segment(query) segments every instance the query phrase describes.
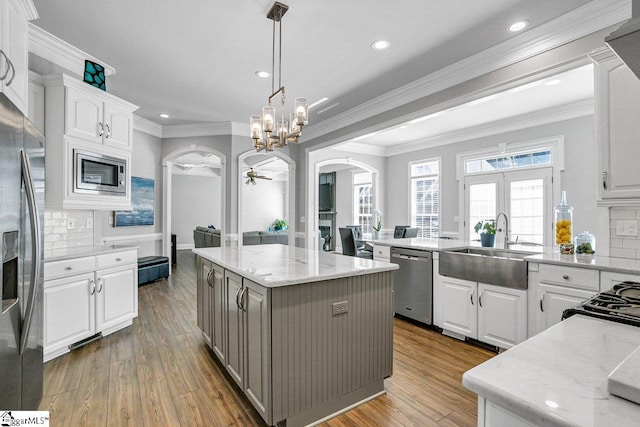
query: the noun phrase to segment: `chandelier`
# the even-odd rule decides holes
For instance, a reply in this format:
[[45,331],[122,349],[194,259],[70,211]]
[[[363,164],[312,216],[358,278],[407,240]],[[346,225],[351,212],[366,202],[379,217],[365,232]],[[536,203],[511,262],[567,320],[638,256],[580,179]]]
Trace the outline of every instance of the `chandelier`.
[[[287,121],[285,114],[285,88],[282,84],[282,18],[287,11],[289,7],[283,3],[275,2],[267,14],[267,18],[273,20],[272,43],[272,93],[268,99],[268,104],[262,108],[262,115],[250,115],[250,135],[254,142],[254,148],[258,151],[264,150],[272,151],[274,147],[281,148],[292,142],[297,142],[301,135],[302,127],[308,123],[308,100],[304,98],[295,98],[293,111],[289,116]],[[275,90],[276,27],[276,26],[278,21],[278,89]],[[277,120],[276,109],[272,104],[273,99],[277,99],[279,95],[281,104],[280,119]]]

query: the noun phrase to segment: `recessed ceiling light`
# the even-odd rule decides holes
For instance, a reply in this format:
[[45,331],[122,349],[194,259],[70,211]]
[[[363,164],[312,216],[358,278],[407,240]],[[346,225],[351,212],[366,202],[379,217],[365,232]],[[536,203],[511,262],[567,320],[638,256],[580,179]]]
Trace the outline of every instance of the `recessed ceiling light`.
[[527,21],[519,21],[512,24],[508,27],[508,31],[511,32],[518,32],[523,30],[529,26],[529,22]]
[[165,113],[162,113],[158,115],[161,116],[159,117],[166,119],[170,117],[169,115]]
[[390,42],[386,40],[377,40],[372,43],[372,48],[376,50],[384,50],[389,48],[390,46]]
[[270,75],[271,74],[265,71],[257,71],[256,70],[255,75],[261,78],[268,78]]
[[545,85],[549,86],[553,86],[561,83],[561,80],[559,79],[554,79],[545,83]]

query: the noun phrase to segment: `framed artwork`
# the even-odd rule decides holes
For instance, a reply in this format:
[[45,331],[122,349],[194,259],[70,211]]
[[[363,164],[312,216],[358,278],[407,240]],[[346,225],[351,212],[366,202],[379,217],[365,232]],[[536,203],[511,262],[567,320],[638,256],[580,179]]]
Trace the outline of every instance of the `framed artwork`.
[[154,179],[135,177],[131,177],[131,191],[132,211],[115,211],[114,216],[114,227],[125,226],[131,226],[154,225]]
[[106,83],[105,78],[104,67],[97,63],[85,59],[84,82],[85,82],[106,92]]

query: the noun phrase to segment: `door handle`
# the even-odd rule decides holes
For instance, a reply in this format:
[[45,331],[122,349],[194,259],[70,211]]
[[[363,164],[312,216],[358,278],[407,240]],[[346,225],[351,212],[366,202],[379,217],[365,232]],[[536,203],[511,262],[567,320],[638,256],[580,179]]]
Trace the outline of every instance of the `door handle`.
[[97,291],[99,294],[102,291],[103,287],[103,278],[98,278],[98,283],[99,287]]
[[542,293],[539,302],[541,312],[544,312],[543,303],[544,297],[544,293]]
[[475,305],[473,299],[474,291],[473,289],[470,296],[471,302],[472,303],[470,304]]
[[478,299],[478,303],[480,307],[483,307],[481,298],[482,298],[483,293],[482,291],[479,295]]
[[104,126],[106,130],[106,134],[105,138],[109,138],[111,134],[110,127],[108,124],[105,124]]
[[89,279],[90,291],[90,295],[94,295],[95,293],[96,288],[95,283],[93,279]]
[[101,137],[104,133],[104,127],[102,123],[100,122],[98,122],[97,125],[98,136]]
[[21,150],[22,176],[25,186],[30,222],[31,235],[32,243],[31,248],[32,256],[30,284],[29,293],[21,335],[20,346],[20,354],[21,356],[26,348],[34,309],[35,301],[40,284],[41,254],[40,226],[38,209],[36,202],[35,192],[31,170],[31,166],[27,155],[24,150]]

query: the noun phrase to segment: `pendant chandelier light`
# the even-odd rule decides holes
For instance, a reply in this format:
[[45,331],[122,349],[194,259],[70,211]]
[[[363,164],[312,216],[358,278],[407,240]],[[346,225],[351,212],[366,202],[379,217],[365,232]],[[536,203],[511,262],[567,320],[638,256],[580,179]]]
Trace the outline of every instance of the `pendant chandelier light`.
[[[272,93],[268,99],[268,104],[262,108],[262,115],[250,115],[250,135],[254,142],[254,148],[258,151],[264,150],[272,151],[274,147],[282,148],[291,142],[297,142],[301,135],[302,127],[308,123],[308,100],[304,98],[295,98],[293,112],[286,118],[285,113],[285,88],[282,84],[282,18],[287,11],[289,7],[283,3],[275,2],[267,14],[267,18],[273,20],[272,69]],[[278,90],[275,87],[276,27],[278,21]],[[272,104],[273,99],[277,100],[279,94],[281,109],[279,113],[280,118],[278,121],[276,108]]]

